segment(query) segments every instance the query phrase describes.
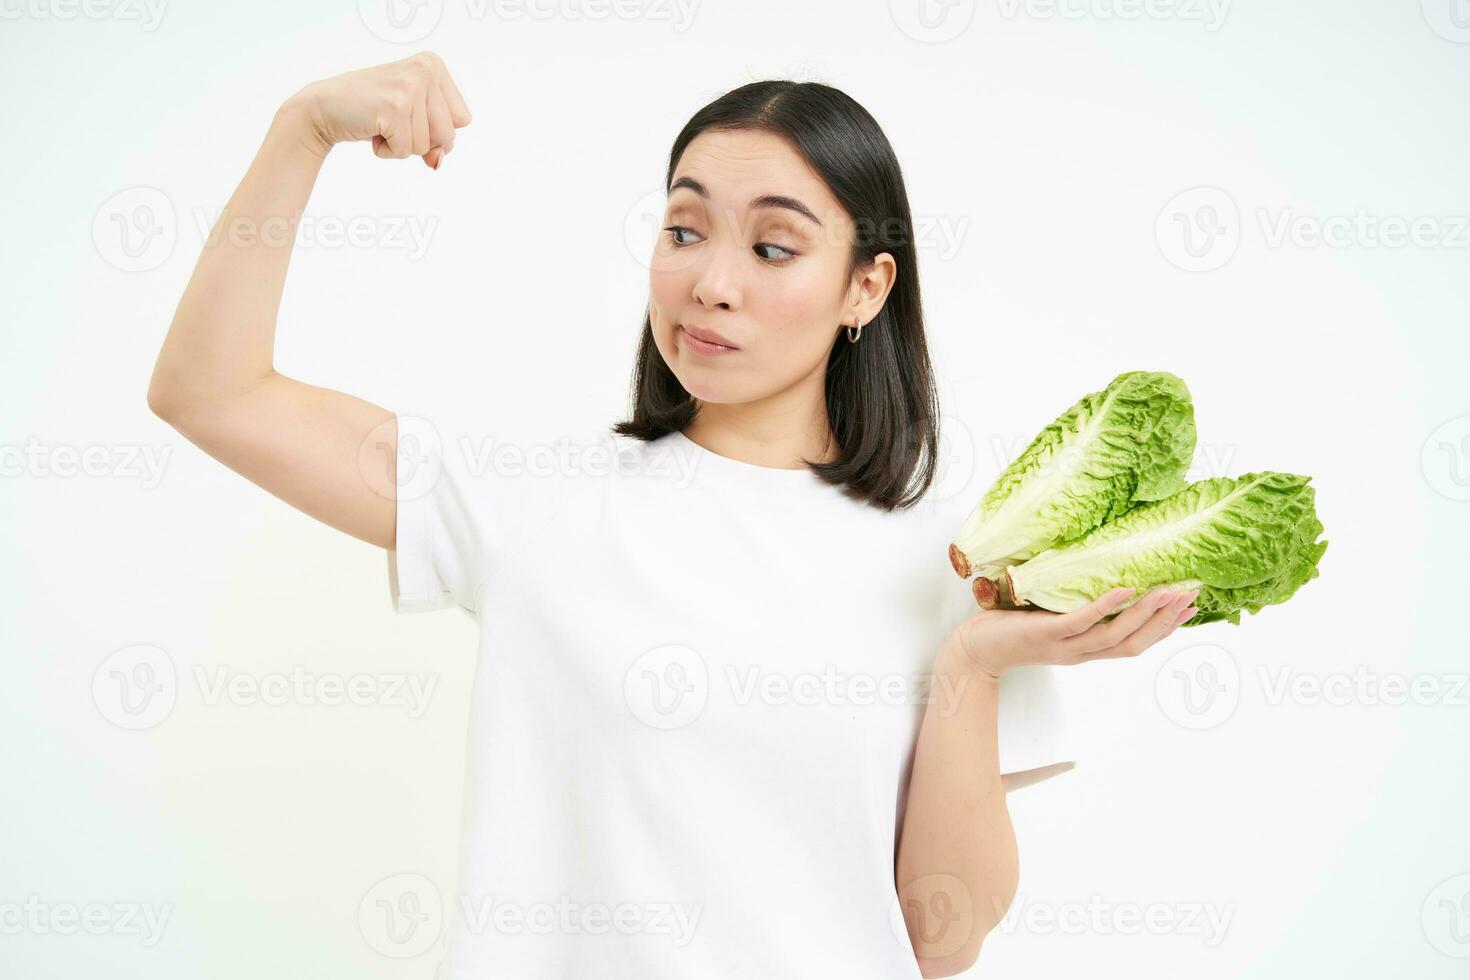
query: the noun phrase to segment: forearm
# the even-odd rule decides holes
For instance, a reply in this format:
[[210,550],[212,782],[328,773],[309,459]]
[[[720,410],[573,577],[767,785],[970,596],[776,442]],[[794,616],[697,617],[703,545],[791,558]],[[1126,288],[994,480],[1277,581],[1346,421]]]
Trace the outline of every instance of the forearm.
[[997,726],[999,682],[969,665],[964,657],[946,645],[935,658],[930,700],[919,733],[899,840],[895,876],[905,919],[924,977],[940,977],[962,972],[975,961],[984,938],[1002,918],[1015,895],[1019,873],[1018,853],[999,766]]
[[244,392],[272,374],[275,325],[297,227],[328,149],[316,136],[305,106],[289,99],[278,110],[255,157],[215,224],[177,307],[150,381],[149,401],[161,414]]

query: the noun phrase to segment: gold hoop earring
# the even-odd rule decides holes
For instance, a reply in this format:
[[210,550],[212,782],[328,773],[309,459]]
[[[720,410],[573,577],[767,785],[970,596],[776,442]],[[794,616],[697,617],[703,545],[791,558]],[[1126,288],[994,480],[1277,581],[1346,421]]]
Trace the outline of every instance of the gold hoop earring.
[[860,339],[863,324],[859,320],[855,320],[855,326],[847,326],[847,338],[850,343],[856,343]]

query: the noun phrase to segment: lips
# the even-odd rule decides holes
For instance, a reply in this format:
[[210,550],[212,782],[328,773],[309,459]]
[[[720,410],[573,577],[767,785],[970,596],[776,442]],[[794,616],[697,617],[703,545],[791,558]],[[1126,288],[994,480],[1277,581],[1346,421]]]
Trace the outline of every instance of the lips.
[[721,335],[713,331],[695,327],[686,324],[680,326],[684,331],[696,339],[704,342],[734,349],[740,349],[730,341]]

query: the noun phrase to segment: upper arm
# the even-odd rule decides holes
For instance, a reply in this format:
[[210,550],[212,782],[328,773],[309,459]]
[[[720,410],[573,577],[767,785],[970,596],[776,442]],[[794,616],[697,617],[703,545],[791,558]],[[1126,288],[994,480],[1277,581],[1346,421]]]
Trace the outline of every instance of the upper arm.
[[305,383],[273,372],[246,390],[221,400],[180,406],[159,406],[149,399],[154,411],[201,449],[262,488],[314,518],[365,541],[390,549],[395,546],[397,425],[394,413],[354,396]]

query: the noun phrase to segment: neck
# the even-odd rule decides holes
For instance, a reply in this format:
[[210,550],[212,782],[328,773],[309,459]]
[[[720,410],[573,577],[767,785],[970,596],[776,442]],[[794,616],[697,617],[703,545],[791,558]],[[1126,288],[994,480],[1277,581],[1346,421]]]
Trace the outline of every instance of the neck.
[[804,460],[829,463],[838,457],[838,447],[823,413],[815,418],[752,414],[743,406],[701,403],[695,419],[683,432],[690,440],[719,455],[760,466],[795,469],[806,468]]

